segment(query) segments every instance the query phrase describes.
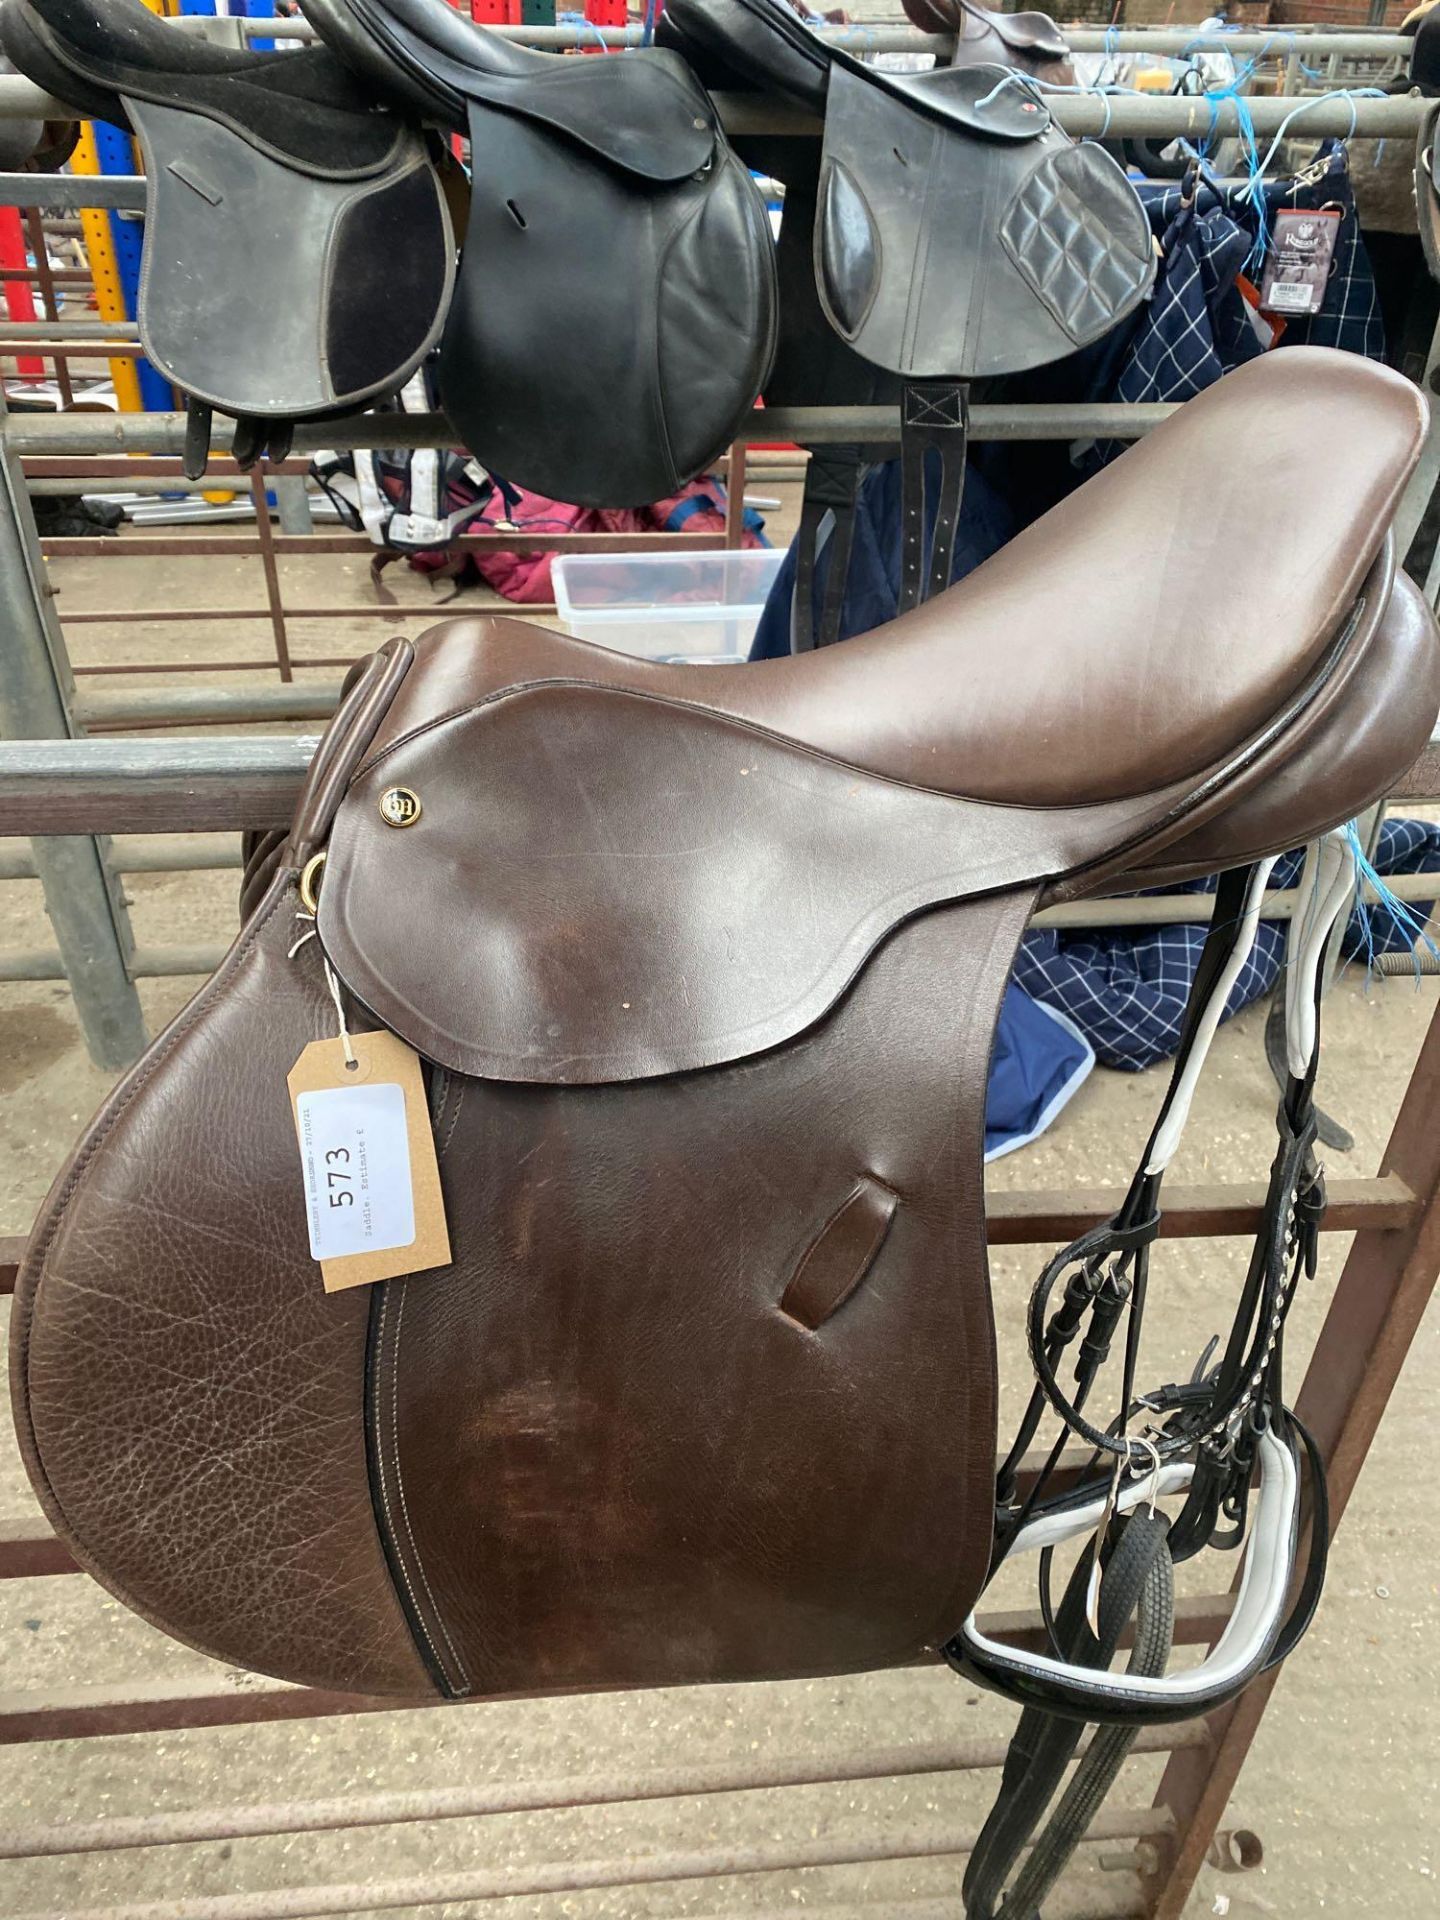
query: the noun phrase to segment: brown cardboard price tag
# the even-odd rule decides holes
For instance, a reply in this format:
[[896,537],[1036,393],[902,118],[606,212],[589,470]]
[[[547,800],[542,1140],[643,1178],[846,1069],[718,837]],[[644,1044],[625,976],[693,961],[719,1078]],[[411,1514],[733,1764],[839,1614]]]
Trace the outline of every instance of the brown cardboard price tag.
[[384,1030],[350,1035],[351,1063],[341,1037],[317,1041],[306,1046],[287,1078],[296,1124],[306,1201],[310,1251],[319,1264],[327,1293],[450,1264],[451,1254],[429,1111],[418,1055],[394,1035]]

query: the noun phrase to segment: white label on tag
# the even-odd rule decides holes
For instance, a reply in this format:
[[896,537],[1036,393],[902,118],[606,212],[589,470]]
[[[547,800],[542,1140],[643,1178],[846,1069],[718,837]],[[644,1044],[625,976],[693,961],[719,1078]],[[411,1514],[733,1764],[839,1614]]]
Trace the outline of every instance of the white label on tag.
[[413,1189],[403,1087],[392,1082],[320,1089],[298,1095],[296,1109],[306,1195],[311,1255],[319,1261],[408,1246],[416,1239]]
[[1289,283],[1276,281],[1271,287],[1269,293],[1269,306],[1274,312],[1289,313],[1308,313],[1319,304],[1316,288],[1304,283]]

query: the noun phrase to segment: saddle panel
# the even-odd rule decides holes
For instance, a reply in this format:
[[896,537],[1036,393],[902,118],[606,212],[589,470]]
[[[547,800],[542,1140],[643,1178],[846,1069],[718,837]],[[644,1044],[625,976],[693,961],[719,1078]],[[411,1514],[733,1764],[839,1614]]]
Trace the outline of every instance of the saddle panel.
[[285,1076],[303,1046],[334,1031],[334,1012],[314,953],[301,967],[285,957],[298,932],[293,874],[279,880],[219,970],[112,1094],[42,1207],[17,1283],[11,1334],[12,1398],[27,1471],[50,1521],[81,1563],[122,1601],[158,1627],[213,1656],[307,1685],[419,1697],[434,1692],[396,1598],[372,1508],[363,1413],[369,1303],[359,1294],[324,1295],[310,1257]]
[[[758,394],[773,355],[776,322],[773,250],[755,183],[728,150],[718,150],[709,170],[660,186],[594,163],[588,153],[535,121],[471,102],[471,138],[486,163],[475,173],[462,267],[443,338],[440,372],[442,401],[463,439],[487,467],[532,490],[586,505],[634,506],[670,496],[724,446]],[[627,421],[625,435],[597,428],[597,391],[604,394],[604,416]]]
[[[986,1577],[993,1498],[994,1359],[983,1240],[980,1102],[955,1103],[955,1087],[983,1084],[991,1027],[1028,902],[1016,895],[978,909],[924,916],[888,942],[838,1009],[802,1041],[749,1063],[627,1087],[541,1088],[491,1078],[448,1081],[436,1127],[457,1264],[444,1273],[390,1283],[377,1307],[376,1454],[408,1495],[397,1551],[448,1691],[474,1695],[794,1677],[887,1665],[931,1652]],[[881,1187],[894,1207],[878,1248],[842,1243],[829,1257],[852,1289],[812,1330],[782,1306],[794,1276],[845,1201]]]
[[209,403],[250,415],[289,418],[360,403],[407,378],[440,336],[454,274],[454,249],[443,191],[418,135],[405,135],[404,149],[384,175],[352,180],[305,180],[222,123],[135,99],[128,114],[145,156],[148,219],[164,243],[144,250],[139,322],[147,355],[168,377]]

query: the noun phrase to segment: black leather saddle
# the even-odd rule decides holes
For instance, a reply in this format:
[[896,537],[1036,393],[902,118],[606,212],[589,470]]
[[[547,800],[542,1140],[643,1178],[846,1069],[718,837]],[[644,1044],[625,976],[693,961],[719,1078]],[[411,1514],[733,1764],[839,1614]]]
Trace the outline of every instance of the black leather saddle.
[[553,497],[589,505],[632,506],[671,494],[727,445],[752,406],[772,363],[777,326],[774,250],[763,200],[722,134],[709,100],[679,57],[654,51],[601,58],[556,57],[515,46],[469,23],[443,0],[314,0],[306,12],[321,34],[384,98],[469,137],[472,162],[471,207],[458,284],[442,346],[440,388],[446,412],[469,448],[494,472]]
[[[1016,50],[985,15],[981,37],[958,34],[955,64],[919,74],[883,72],[818,37],[780,0],[670,0],[665,17],[667,41],[693,57],[709,80],[769,90],[825,119],[818,173],[807,170],[805,157],[767,151],[763,157],[787,182],[780,246],[788,337],[767,397],[780,405],[901,399],[908,481],[901,610],[948,583],[963,473],[967,382],[1053,362],[1103,336],[1138,305],[1154,280],[1154,248],[1142,206],[1120,167],[1102,147],[1074,142],[1055,124],[1029,69],[1063,65],[1064,41],[1043,16],[1029,16]],[[795,644],[810,645],[809,597],[817,519],[832,513],[838,535],[821,638],[837,634],[848,510],[858,475],[861,449],[827,449],[816,464],[797,578]],[[929,555],[922,542],[924,452],[938,447],[944,467]],[[807,304],[802,281],[813,273],[815,294]],[[947,5],[945,25],[954,28],[959,9]]]
[[147,237],[138,314],[142,344],[153,363],[191,397],[190,470],[203,471],[212,407],[237,417],[236,454],[246,464],[267,444],[279,454],[294,420],[346,410],[400,386],[438,339],[454,279],[454,243],[444,192],[422,136],[394,114],[377,111],[369,94],[325,47],[257,52],[216,47],[171,30],[136,0],[6,0],[0,22],[4,51],[22,73],[87,114],[132,129],[140,143],[147,181]]

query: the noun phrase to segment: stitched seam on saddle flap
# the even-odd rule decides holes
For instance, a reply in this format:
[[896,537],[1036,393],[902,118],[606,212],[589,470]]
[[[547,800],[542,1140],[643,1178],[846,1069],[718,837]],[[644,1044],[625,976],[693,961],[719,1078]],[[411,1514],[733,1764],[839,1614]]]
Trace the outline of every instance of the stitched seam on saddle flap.
[[[398,1382],[399,1341],[407,1279],[396,1281],[401,1290],[393,1339],[386,1345],[391,1283],[383,1283],[377,1327],[374,1426],[376,1446],[376,1476],[392,1568],[397,1571],[409,1603],[407,1610],[433,1666],[453,1696],[460,1697],[473,1691],[471,1680],[448,1631],[433,1592],[410,1523],[399,1459]],[[399,1526],[390,1493],[388,1463],[399,1498]],[[408,1564],[412,1561],[429,1607],[423,1605]]]

